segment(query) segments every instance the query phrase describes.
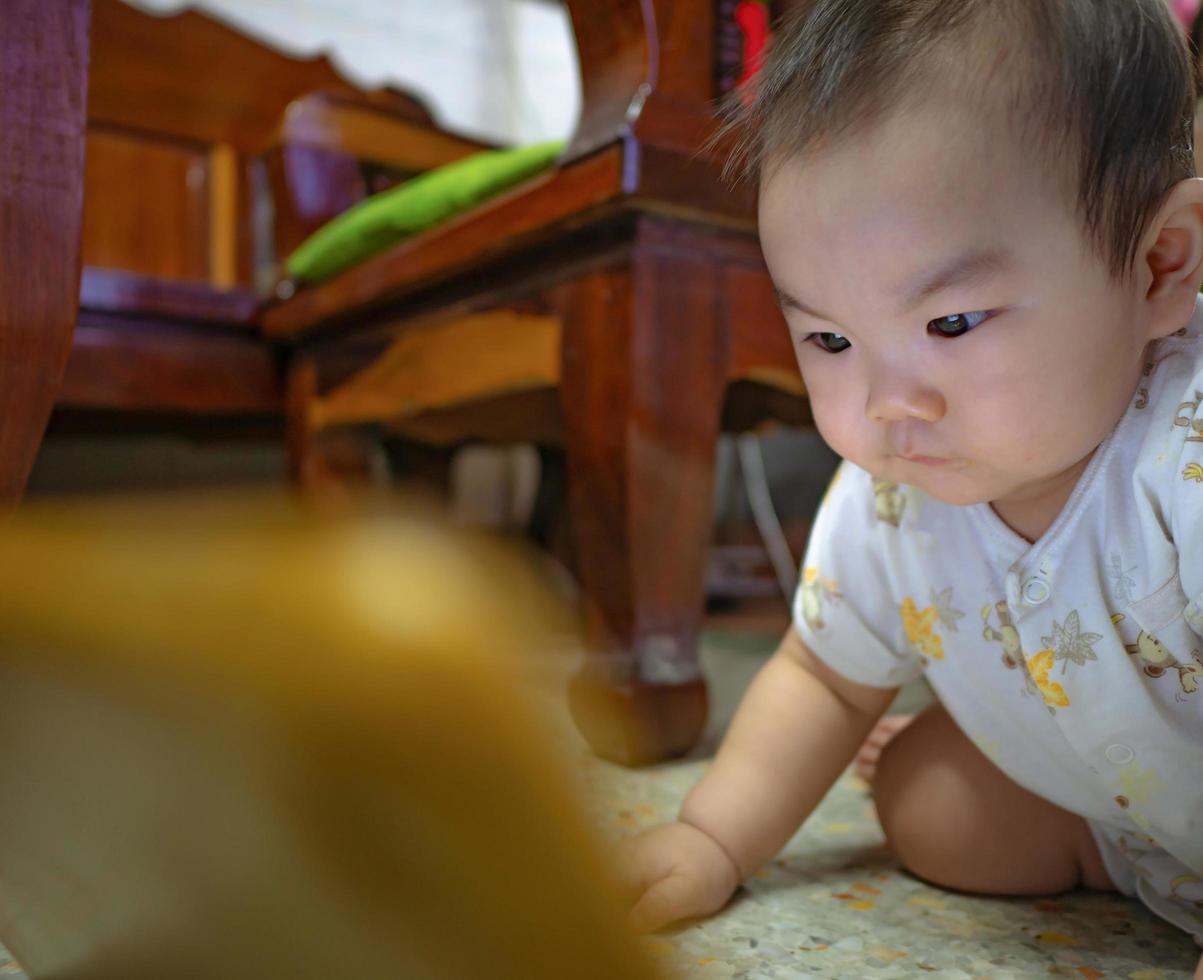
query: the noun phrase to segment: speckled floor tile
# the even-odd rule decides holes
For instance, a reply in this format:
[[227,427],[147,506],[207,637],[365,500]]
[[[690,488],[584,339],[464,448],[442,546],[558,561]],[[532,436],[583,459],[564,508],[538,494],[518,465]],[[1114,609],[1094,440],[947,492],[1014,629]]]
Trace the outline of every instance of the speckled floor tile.
[[[1188,936],[1149,913],[1139,902],[1112,895],[1080,891],[1045,900],[980,898],[938,890],[903,873],[885,848],[864,782],[847,773],[778,858],[745,885],[725,910],[711,919],[647,940],[648,948],[681,976],[703,980],[802,980],[806,978],[939,978],[1008,980],[1033,977],[1124,978],[1131,980],[1189,980],[1200,953]],[[702,774],[708,761],[699,758],[633,772],[601,761],[583,751],[577,756],[592,818],[607,837],[618,837],[672,818],[686,792]],[[728,677],[725,658],[747,656],[710,643],[706,659],[712,678]],[[733,670],[740,677],[751,676],[744,662]]]
[[[1135,980],[1189,980],[1198,954],[1189,938],[1150,914],[1137,902],[1099,893],[1077,892],[1045,900],[979,898],[937,890],[903,873],[885,849],[862,781],[847,774],[779,857],[744,886],[729,907],[712,919],[649,940],[648,947],[686,977],[721,978],[928,978],[1126,977]],[[588,768],[593,817],[607,835],[615,838],[672,817],[684,793],[703,772],[705,763],[698,761],[633,773],[590,759],[581,763]]]

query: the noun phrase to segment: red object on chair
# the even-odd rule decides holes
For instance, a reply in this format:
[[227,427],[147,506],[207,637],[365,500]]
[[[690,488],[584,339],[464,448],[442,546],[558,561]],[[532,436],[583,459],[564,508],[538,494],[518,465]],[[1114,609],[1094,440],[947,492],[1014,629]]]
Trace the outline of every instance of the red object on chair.
[[[769,11],[767,5],[759,0],[741,0],[735,11],[735,19],[743,35],[743,68],[738,84],[743,85],[759,71],[766,55],[770,34]],[[750,92],[744,98],[751,98]]]
[[1190,31],[1200,10],[1200,0],[1171,0],[1171,9],[1186,31]]

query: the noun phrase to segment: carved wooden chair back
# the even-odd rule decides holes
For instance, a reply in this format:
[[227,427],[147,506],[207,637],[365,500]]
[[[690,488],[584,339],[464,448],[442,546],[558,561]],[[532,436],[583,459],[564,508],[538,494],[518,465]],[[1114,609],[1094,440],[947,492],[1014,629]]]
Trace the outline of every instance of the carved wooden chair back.
[[89,94],[84,264],[165,278],[201,281],[217,287],[253,286],[257,268],[288,252],[312,230],[380,185],[452,160],[481,147],[479,143],[441,132],[418,100],[394,90],[361,91],[341,77],[325,58],[294,60],[198,12],[188,10],[166,17],[147,14],[119,0],[95,0]]

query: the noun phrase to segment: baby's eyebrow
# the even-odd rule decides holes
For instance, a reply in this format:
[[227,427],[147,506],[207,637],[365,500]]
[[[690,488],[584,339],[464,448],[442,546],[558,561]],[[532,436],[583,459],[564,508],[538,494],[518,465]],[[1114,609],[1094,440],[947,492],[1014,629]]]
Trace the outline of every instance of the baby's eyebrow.
[[992,246],[973,250],[936,267],[934,271],[923,277],[904,296],[901,312],[908,312],[924,301],[951,287],[981,280],[1005,271],[1013,266],[1014,260],[1010,252],[1002,248]]
[[[1011,252],[1003,248],[992,246],[972,250],[936,267],[934,271],[919,279],[917,284],[905,293],[900,313],[905,314],[926,300],[951,287],[985,279],[1008,270],[1014,266],[1014,258]],[[784,310],[795,310],[819,320],[835,322],[832,318],[809,307],[802,301],[779,287],[773,286],[780,307]]]
[[774,290],[779,305],[783,311],[791,309],[796,310],[813,318],[823,320],[830,320],[830,318],[812,309],[780,288],[774,285]]

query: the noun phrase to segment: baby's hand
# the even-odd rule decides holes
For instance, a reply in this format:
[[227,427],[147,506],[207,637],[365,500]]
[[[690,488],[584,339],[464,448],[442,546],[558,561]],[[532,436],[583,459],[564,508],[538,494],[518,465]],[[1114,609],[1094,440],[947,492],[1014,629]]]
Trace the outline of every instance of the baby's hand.
[[627,921],[636,932],[652,932],[679,920],[712,914],[724,906],[740,882],[739,870],[723,848],[707,833],[689,824],[676,822],[656,827],[621,842],[619,846],[621,881],[632,905]]

